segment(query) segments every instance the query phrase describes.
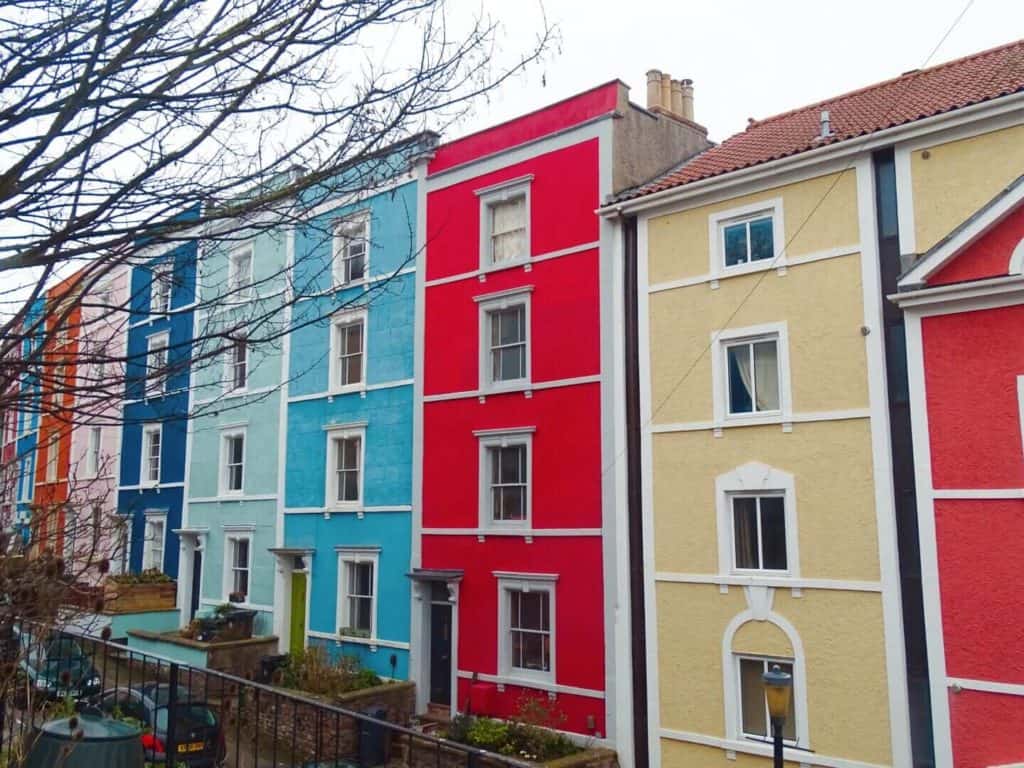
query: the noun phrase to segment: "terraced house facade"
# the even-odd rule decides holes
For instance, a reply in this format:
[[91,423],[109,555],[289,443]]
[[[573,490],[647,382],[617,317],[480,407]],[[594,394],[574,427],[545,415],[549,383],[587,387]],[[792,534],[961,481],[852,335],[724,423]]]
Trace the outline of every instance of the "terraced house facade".
[[283,650],[320,645],[331,656],[352,656],[383,677],[404,679],[408,676],[413,437],[412,433],[414,310],[419,192],[422,182],[415,170],[437,141],[433,134],[420,134],[383,150],[342,175],[341,186],[372,178],[357,194],[332,193],[315,204],[295,234],[294,282],[300,293],[293,315],[289,362],[283,546],[274,550],[279,575],[278,630]]
[[[625,218],[626,254],[636,253],[635,325],[641,402],[631,421],[641,435],[647,624],[651,748],[653,764],[693,765],[727,757],[752,762],[771,755],[761,676],[774,663],[793,676],[793,699],[785,731],[786,759],[808,765],[928,765],[932,755],[924,619],[934,629],[933,577],[924,572],[925,615],[921,614],[912,451],[911,447],[902,316],[885,298],[916,253],[947,233],[977,201],[1021,171],[1002,167],[1020,145],[1018,100],[1008,96],[1021,86],[1019,44],[912,74],[758,122],[680,168],[622,197],[606,215]],[[940,764],[949,765],[944,709],[945,683],[931,678],[931,704],[936,708],[935,747]],[[935,676],[935,637],[926,633]]]

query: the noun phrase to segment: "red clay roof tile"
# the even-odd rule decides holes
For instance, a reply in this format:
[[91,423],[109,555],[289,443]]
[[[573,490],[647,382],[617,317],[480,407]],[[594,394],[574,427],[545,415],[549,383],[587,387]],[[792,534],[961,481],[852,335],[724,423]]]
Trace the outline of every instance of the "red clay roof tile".
[[[1024,39],[923,70],[916,70],[892,79],[752,123],[743,132],[736,134],[672,171],[621,194],[619,200],[631,199],[844,141],[885,129],[1011,94],[1024,90]],[[826,139],[821,136],[821,110],[829,110],[832,132]]]

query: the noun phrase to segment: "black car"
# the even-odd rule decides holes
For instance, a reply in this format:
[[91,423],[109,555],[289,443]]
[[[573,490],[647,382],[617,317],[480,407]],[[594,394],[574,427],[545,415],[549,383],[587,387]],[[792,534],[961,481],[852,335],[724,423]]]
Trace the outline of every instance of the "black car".
[[34,702],[51,701],[68,696],[77,699],[94,695],[102,689],[102,681],[97,671],[77,640],[72,636],[65,633],[57,632],[40,639],[26,631],[16,632],[20,646],[20,658],[16,676],[15,705],[21,708],[27,707],[30,694]]
[[[136,722],[143,731],[142,739],[147,761],[167,764],[168,725],[171,713],[169,706],[170,686],[165,684],[149,683],[130,688],[124,687],[106,690],[94,700],[95,705],[107,715]],[[179,686],[177,690],[174,717],[175,765],[185,764],[191,768],[211,768],[222,764],[226,755],[224,736],[218,717],[205,701],[192,695],[189,689]]]

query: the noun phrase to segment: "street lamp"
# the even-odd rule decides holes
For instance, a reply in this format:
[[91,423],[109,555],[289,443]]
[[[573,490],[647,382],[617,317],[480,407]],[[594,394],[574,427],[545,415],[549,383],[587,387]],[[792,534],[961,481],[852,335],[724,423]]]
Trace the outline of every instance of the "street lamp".
[[782,671],[778,664],[773,664],[769,670],[764,673],[762,678],[764,684],[766,700],[771,722],[773,739],[774,768],[783,768],[783,727],[788,713],[792,689],[792,675]]

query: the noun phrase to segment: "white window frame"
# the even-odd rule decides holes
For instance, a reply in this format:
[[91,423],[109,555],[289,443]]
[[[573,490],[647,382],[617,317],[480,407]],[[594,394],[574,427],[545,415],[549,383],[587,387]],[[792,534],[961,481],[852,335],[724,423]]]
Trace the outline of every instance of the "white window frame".
[[[784,214],[782,197],[771,198],[713,213],[708,217],[709,255],[709,276],[714,279],[777,268],[787,265],[787,255],[785,251]],[[727,226],[757,219],[771,216],[773,231],[773,258],[729,266],[725,265],[724,231]]]
[[44,477],[46,483],[53,483],[57,481],[58,477],[59,452],[60,448],[60,437],[59,432],[55,431],[47,434],[46,451],[46,463],[44,469],[45,472]]
[[[758,579],[775,580],[782,578],[798,578],[800,574],[798,523],[797,518],[795,480],[792,474],[759,462],[749,462],[716,477],[716,500],[718,547],[718,570],[720,576],[744,575],[756,583]],[[735,538],[732,499],[737,496],[781,496],[784,500],[787,571],[739,569],[735,567]]]
[[[745,660],[789,665],[793,669],[794,681],[797,673],[796,659],[741,652],[733,652],[734,675],[739,716],[738,721],[738,738],[750,741],[770,744],[773,740],[771,720],[767,708],[767,701],[764,701],[768,734],[764,736],[748,733],[743,729],[743,698],[741,662]],[[801,719],[796,707],[795,692],[791,691],[794,707],[794,731],[798,738],[793,739],[783,739],[784,744],[792,747],[803,746],[799,739]]]
[[[246,478],[246,457],[248,445],[246,426],[233,426],[220,429],[220,451],[219,488],[220,496],[227,497],[244,495],[244,490]],[[229,462],[231,441],[241,437],[243,447],[241,469],[242,477],[241,488],[232,490],[229,486]]]
[[[796,723],[796,742],[787,742],[806,750],[811,750],[813,746],[810,739],[805,655],[800,635],[789,620],[771,610],[772,592],[769,588],[750,588],[748,596],[748,608],[733,617],[723,633],[721,651],[722,655],[723,695],[725,719],[725,734],[727,739],[757,743],[766,743],[760,737],[744,735],[742,728],[742,696],[739,658],[744,658],[777,660],[792,664],[794,677],[792,693]],[[737,632],[749,621],[764,622],[773,625],[784,635],[793,654],[792,658],[754,652],[734,650],[733,643]]]
[[[163,439],[161,422],[142,425],[141,456],[139,483],[140,487],[157,487],[160,483],[160,477],[162,470],[162,461]],[[149,477],[150,434],[158,434],[157,476],[155,480]]]
[[[353,639],[372,641],[378,639],[379,575],[379,563],[380,547],[340,547],[336,549],[338,557],[338,566],[336,616],[336,629],[338,636],[344,639],[355,638]],[[352,626],[348,610],[348,564],[364,564],[369,562],[373,567],[371,610],[371,626],[369,638],[342,635],[341,629]]]
[[[792,423],[791,377],[787,322],[764,324],[740,328],[719,330],[711,333],[711,350],[713,401],[713,427],[717,430],[723,427],[781,423]],[[757,411],[732,415],[729,411],[727,347],[754,342],[776,340],[779,383],[779,410]]]
[[222,582],[223,598],[226,602],[234,590],[234,576],[236,569],[234,563],[235,543],[243,540],[248,543],[247,563],[245,567],[247,574],[247,590],[245,596],[244,604],[250,604],[253,584],[253,530],[233,530],[226,533],[225,540]]
[[[498,598],[498,668],[500,677],[513,681],[520,681],[528,686],[532,683],[554,684],[556,679],[557,639],[557,624],[556,587],[558,576],[554,574],[496,572],[492,574],[497,578]],[[544,591],[549,595],[550,657],[549,671],[529,670],[511,666],[511,636],[510,595],[513,591],[527,592]]]
[[[242,393],[247,392],[250,372],[251,350],[246,336],[242,335],[230,339],[230,344],[225,352],[223,378],[223,392],[228,393]],[[235,385],[235,376],[236,370],[239,366],[237,354],[239,348],[244,350],[244,379],[241,385]]]
[[[150,267],[150,300],[149,311],[151,315],[166,315],[170,310],[172,298],[173,270],[173,262],[168,261],[154,264]],[[161,300],[159,308],[154,299],[159,296]],[[161,291],[157,293],[156,286],[161,286]]]
[[[528,529],[532,527],[532,492],[534,488],[534,475],[532,441],[535,427],[525,427],[490,430],[479,430],[474,432],[479,444],[478,475],[478,504],[480,528],[505,529]],[[491,473],[490,448],[508,447],[516,445],[526,445],[526,492],[525,519],[520,521],[508,520],[504,521],[494,520],[491,504],[490,481]]]
[[[333,425],[327,428],[327,459],[325,479],[325,508],[334,511],[359,511],[365,508],[366,440],[366,423],[360,422],[351,424]],[[352,438],[359,438],[360,442],[358,465],[358,499],[354,501],[338,501],[337,496],[337,475],[338,441]]]
[[[532,383],[532,366],[531,295],[534,287],[530,285],[505,291],[473,297],[479,307],[479,388],[482,393],[493,393],[529,389]],[[525,376],[518,379],[494,382],[491,375],[490,313],[511,308],[520,305],[524,305],[525,343]]]
[[[330,329],[329,350],[330,355],[328,391],[332,394],[340,394],[363,391],[367,385],[368,361],[368,312],[365,309],[338,313],[332,317]],[[362,322],[363,329],[362,336],[362,350],[361,373],[359,382],[343,385],[339,383],[341,368],[339,358],[340,351],[339,338],[339,328],[353,324]]]
[[[167,526],[167,512],[152,512],[146,511],[145,516],[143,543],[142,570],[155,568],[162,571],[166,550]],[[152,546],[155,540],[152,535],[152,530],[158,522],[161,526],[161,536],[158,547]],[[155,548],[159,550],[160,554],[159,562],[154,565],[153,558]]]
[[[356,212],[342,216],[335,221],[332,230],[332,278],[334,287],[339,288],[360,285],[366,283],[369,279],[370,254],[372,241],[371,236],[371,217],[369,209]],[[355,280],[344,280],[344,271],[350,239],[343,234],[344,230],[354,228],[362,225],[364,229],[365,252],[364,257],[363,277]]]
[[99,474],[101,464],[102,444],[102,426],[93,425],[88,428],[86,452],[85,457],[84,477],[89,478],[96,478]]
[[[146,399],[162,397],[166,392],[169,375],[169,358],[170,336],[169,331],[162,331],[151,335],[147,337],[145,392]],[[153,358],[155,353],[163,348],[164,353],[164,363],[160,366],[154,365]]]
[[[480,202],[480,228],[479,260],[481,273],[522,265],[531,261],[532,254],[531,219],[531,185],[533,178],[532,174],[515,178],[474,191]],[[491,208],[497,203],[505,202],[516,197],[523,197],[525,202],[525,230],[526,254],[518,259],[497,263],[493,261],[491,221]]]
[[[250,240],[235,245],[228,250],[227,258],[228,262],[227,291],[226,301],[230,303],[237,303],[247,301],[252,297],[255,256],[254,241]],[[238,267],[238,256],[247,250],[249,254],[249,264],[248,273],[244,275],[240,274]]]

